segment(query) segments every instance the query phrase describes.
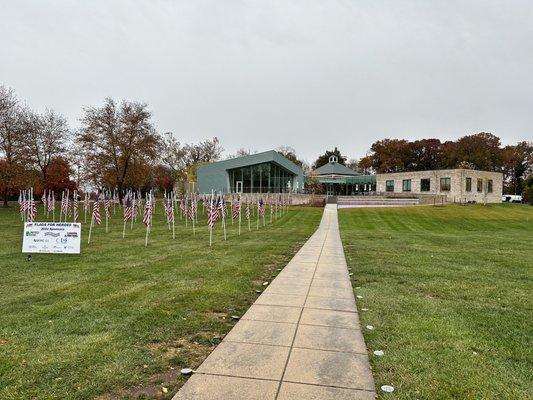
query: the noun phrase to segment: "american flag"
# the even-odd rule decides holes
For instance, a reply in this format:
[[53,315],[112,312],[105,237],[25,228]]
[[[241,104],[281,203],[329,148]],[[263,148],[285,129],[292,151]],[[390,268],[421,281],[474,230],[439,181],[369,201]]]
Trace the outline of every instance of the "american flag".
[[77,191],[74,191],[73,198],[73,221],[76,222],[77,222],[79,216],[78,213],[78,204]]
[[46,188],[43,192],[43,194],[41,200],[43,204],[43,208],[45,212],[47,208],[47,203]]
[[125,195],[124,204],[124,218],[123,216],[124,222],[126,222],[133,218],[133,212],[134,206],[130,195],[129,193]]
[[174,209],[171,197],[169,197],[164,199],[164,203],[167,220],[167,223],[170,223],[174,222]]
[[110,212],[110,207],[111,203],[108,197],[107,196],[104,200],[104,206],[106,217],[107,218],[109,219],[111,217]]
[[218,216],[217,206],[215,200],[216,202],[214,195],[209,202],[208,207],[208,226],[212,229]]
[[224,198],[222,194],[220,194],[218,198],[218,207],[217,205],[218,211],[218,215],[222,217],[225,217],[226,213],[226,206]]
[[151,225],[152,215],[152,201],[148,199],[147,198],[145,205],[143,216],[143,222],[147,227]]
[[137,198],[134,192],[133,195],[132,199],[133,207],[133,216],[135,216],[138,214],[139,208],[139,201],[138,196]]
[[239,214],[241,205],[240,202],[240,197],[237,197],[237,200],[233,202],[232,207],[232,218],[237,218]]
[[191,220],[194,220],[196,216],[197,204],[197,200],[193,197],[192,196],[191,201],[188,211],[188,215]]
[[36,212],[37,212],[35,203],[33,199],[33,193],[30,191],[31,194],[29,196],[27,208],[28,212],[27,216],[27,220],[28,222],[32,222],[35,220]]
[[48,207],[48,211],[51,212],[55,209],[55,196],[53,191],[49,191]]
[[101,224],[100,208],[99,204],[99,200],[98,195],[95,201],[94,200],[93,207],[92,218],[96,224]]
[[265,214],[265,204],[262,198],[261,197],[258,203],[258,211],[260,216],[264,216]]
[[250,214],[250,208],[248,203],[246,203],[245,216],[246,219],[249,220],[250,220],[251,215]]
[[21,191],[23,192],[19,192],[19,198],[18,202],[19,202],[20,213],[23,214],[26,212],[26,208],[27,208],[26,204],[25,191]]

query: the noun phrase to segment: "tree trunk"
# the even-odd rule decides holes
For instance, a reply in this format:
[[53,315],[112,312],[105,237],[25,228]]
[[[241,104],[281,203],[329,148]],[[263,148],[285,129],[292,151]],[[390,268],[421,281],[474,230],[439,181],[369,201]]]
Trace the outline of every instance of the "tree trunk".
[[3,207],[8,207],[8,189],[7,186],[4,190],[4,196],[3,203]]

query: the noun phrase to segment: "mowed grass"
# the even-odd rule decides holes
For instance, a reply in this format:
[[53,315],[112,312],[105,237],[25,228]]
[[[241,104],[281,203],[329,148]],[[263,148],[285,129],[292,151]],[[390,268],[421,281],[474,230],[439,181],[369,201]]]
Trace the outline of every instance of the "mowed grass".
[[[349,265],[354,273],[356,293],[364,298],[357,300],[362,326],[374,325],[374,332],[363,328],[380,399],[532,399],[533,345],[533,207],[522,205],[450,205],[445,207],[424,207],[353,209],[339,211],[341,233]],[[386,383],[395,387],[394,394],[385,394],[378,389]],[[385,356],[376,357],[371,352],[384,349]]]
[[[36,254],[30,263],[21,252],[22,225],[16,208],[0,209],[0,311],[0,399],[23,399],[170,398],[182,383],[179,373],[181,367],[196,367],[234,323],[230,316],[242,314],[258,295],[254,292],[293,256],[296,250],[317,228],[323,209],[296,208],[256,232],[254,219],[251,233],[243,221],[242,235],[238,238],[236,225],[228,225],[228,240],[224,242],[220,225],[216,227],[213,247],[208,247],[208,232],[204,220],[193,237],[191,227],[186,228],[184,221],[176,221],[176,240],[172,238],[164,219],[162,206],[159,202],[148,247],[144,246],[144,226],[139,220],[131,231],[129,227],[123,240],[121,215],[117,212],[110,222],[110,233],[105,233],[104,223],[94,229],[91,244],[87,245],[87,225],[83,226],[81,255],[60,255]],[[42,205],[37,220],[42,220]],[[163,386],[169,389],[163,394]]]

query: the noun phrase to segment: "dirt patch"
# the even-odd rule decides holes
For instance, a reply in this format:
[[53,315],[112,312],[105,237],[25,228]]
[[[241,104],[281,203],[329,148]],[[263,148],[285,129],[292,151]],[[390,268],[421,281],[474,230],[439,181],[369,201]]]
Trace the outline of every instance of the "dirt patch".
[[[186,382],[186,378],[180,374],[180,369],[187,367],[196,369],[213,349],[221,340],[221,334],[214,332],[201,332],[191,337],[179,339],[175,342],[170,342],[152,343],[147,346],[154,358],[160,361],[165,365],[164,370],[150,376],[146,383],[141,385],[128,388],[122,388],[110,393],[97,397],[97,400],[110,400],[129,399],[133,400],[148,399],[153,399],[164,400],[171,399],[180,387]],[[146,369],[148,365],[141,366]]]

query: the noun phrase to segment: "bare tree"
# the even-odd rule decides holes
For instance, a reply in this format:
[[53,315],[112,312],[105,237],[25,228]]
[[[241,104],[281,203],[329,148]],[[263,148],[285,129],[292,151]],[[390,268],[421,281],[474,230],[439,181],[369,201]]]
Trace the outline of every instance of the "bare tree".
[[200,164],[213,162],[219,160],[222,152],[224,150],[220,145],[218,138],[214,137],[214,138],[210,140],[206,140],[197,144],[189,144],[185,146],[187,154],[187,166]]
[[183,180],[186,178],[187,168],[186,161],[187,163],[187,150],[186,146],[182,146],[180,142],[175,138],[172,132],[165,132],[163,136],[161,144],[161,160],[164,167],[168,168],[171,172],[171,177],[174,182],[178,180]]
[[213,139],[204,141],[197,144],[188,144],[185,146],[186,156],[185,162],[187,173],[187,177],[188,181],[196,181],[196,167],[200,165],[212,162],[219,160],[223,149],[220,144],[218,138],[214,137]]
[[11,191],[16,188],[18,182],[24,173],[25,155],[24,147],[25,141],[25,131],[21,129],[21,110],[17,99],[13,90],[0,85],[0,182],[4,196],[3,203],[4,207],[8,207],[8,198]]
[[38,115],[31,111],[27,110],[24,111],[22,120],[23,128],[27,135],[27,146],[29,159],[41,173],[42,182],[44,187],[46,187],[49,167],[53,159],[60,156],[63,156],[66,151],[68,141],[70,137],[70,130],[66,119],[61,115],[52,110],[47,109],[44,114]]
[[146,103],[124,101],[118,106],[114,100],[107,98],[102,107],[90,107],[85,109],[85,114],[81,121],[83,126],[77,137],[79,146],[83,154],[89,175],[96,184],[103,186],[113,186],[118,188],[121,194],[124,188],[139,182],[139,177],[143,176],[148,167],[156,158],[160,143],[159,137],[155,131],[151,121],[151,114]]
[[299,159],[298,158],[296,154],[296,150],[290,146],[282,145],[277,148],[276,151],[281,154],[286,158],[298,165],[302,167],[303,167],[304,161]]

